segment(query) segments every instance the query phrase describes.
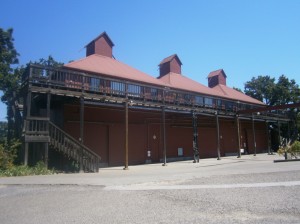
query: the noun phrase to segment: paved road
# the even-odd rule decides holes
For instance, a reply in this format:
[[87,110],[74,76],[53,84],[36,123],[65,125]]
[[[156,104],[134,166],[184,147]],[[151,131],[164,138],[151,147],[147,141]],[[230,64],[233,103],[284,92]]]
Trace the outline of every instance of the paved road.
[[200,164],[194,164],[189,161],[169,163],[167,167],[163,167],[159,164],[133,166],[127,171],[123,171],[121,167],[101,169],[98,174],[63,174],[48,176],[41,176],[10,178],[0,178],[0,223],[131,223],[284,223],[300,223],[300,162],[278,163],[273,163],[273,159],[278,159],[277,155],[273,156],[260,154],[255,157],[250,155],[238,159],[234,157],[227,157],[219,161],[212,159],[200,160]]

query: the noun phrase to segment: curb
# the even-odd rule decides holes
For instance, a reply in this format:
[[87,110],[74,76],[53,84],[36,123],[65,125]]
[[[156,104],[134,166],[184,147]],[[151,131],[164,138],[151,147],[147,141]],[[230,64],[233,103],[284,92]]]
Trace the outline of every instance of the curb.
[[289,159],[285,160],[276,160],[272,161],[275,163],[282,162],[291,162],[300,161],[300,159]]

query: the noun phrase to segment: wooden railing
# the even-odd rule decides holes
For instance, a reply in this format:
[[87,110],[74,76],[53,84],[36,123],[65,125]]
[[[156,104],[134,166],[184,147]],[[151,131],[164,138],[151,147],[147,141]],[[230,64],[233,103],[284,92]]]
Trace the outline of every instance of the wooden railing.
[[235,112],[241,109],[250,109],[258,106],[255,105],[244,103],[237,101],[220,98],[206,95],[202,95],[198,93],[179,90],[156,85],[148,85],[132,81],[118,79],[114,79],[103,76],[77,72],[66,69],[38,66],[40,65],[30,65],[27,70],[23,75],[22,79],[24,83],[27,82],[33,85],[44,86],[48,88],[64,89],[72,91],[78,91],[116,97],[127,98],[144,102],[155,102],[163,104],[167,106],[178,105],[194,108],[204,108],[215,109],[230,112]]
[[26,119],[25,124],[25,141],[30,142],[49,142],[49,145],[60,152],[73,159],[77,162],[82,164],[83,169],[87,171],[98,172],[99,168],[99,164],[101,157],[99,156],[90,149],[82,144],[74,138],[68,134],[51,122],[48,118],[35,117],[31,117]]

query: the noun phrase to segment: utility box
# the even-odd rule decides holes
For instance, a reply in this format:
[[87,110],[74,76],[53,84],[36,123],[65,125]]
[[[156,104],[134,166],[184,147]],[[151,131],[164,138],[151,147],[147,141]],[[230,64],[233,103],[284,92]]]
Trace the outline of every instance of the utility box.
[[183,148],[178,148],[178,156],[183,156]]

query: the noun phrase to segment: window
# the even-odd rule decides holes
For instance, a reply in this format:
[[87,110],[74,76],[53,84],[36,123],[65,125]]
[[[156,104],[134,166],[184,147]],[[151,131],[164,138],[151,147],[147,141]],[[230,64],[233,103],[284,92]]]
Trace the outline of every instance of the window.
[[115,81],[111,81],[111,89],[113,94],[117,94],[124,95],[125,89],[125,84],[123,83],[117,82]]
[[100,79],[96,78],[91,78],[90,81],[90,90],[93,91],[99,91],[100,81]]
[[204,100],[205,102],[205,106],[212,107],[213,105],[213,99],[211,98],[206,98],[205,96]]
[[129,84],[128,85],[128,95],[131,96],[135,97],[139,97],[141,93],[141,87],[137,85]]
[[202,107],[203,103],[203,97],[197,96],[195,96],[195,104],[197,105],[201,105]]
[[157,97],[158,94],[156,93],[158,92],[157,89],[151,88],[151,96],[153,97]]

